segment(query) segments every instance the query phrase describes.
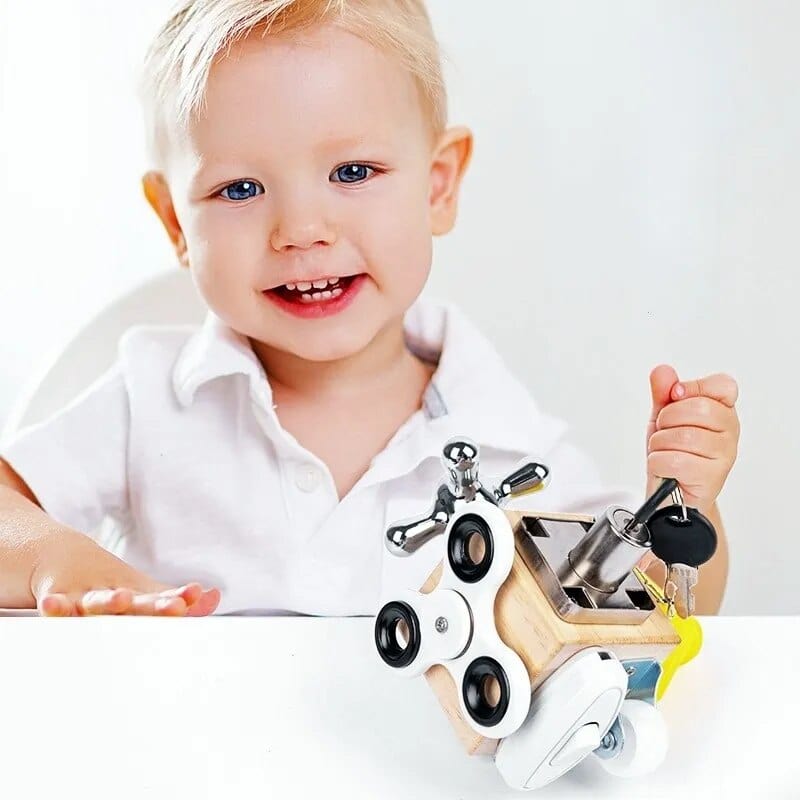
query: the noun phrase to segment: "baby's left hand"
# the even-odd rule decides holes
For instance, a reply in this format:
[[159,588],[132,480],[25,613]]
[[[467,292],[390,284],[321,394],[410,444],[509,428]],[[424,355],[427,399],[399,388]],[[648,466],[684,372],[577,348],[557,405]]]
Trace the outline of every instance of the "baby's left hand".
[[647,495],[651,495],[665,477],[678,479],[686,504],[697,508],[706,515],[713,505],[736,459],[740,429],[735,403],[738,396],[738,386],[733,378],[724,374],[716,374],[697,380],[679,382],[678,375],[671,366],[660,365],[651,372],[650,379],[653,406],[647,432]]

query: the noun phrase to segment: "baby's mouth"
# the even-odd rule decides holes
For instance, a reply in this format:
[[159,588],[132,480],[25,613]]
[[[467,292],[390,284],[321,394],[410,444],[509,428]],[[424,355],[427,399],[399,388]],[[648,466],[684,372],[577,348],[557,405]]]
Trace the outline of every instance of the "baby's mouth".
[[356,276],[349,276],[345,277],[336,277],[324,278],[310,282],[288,283],[270,290],[289,302],[304,304],[323,302],[337,298],[346,291]]

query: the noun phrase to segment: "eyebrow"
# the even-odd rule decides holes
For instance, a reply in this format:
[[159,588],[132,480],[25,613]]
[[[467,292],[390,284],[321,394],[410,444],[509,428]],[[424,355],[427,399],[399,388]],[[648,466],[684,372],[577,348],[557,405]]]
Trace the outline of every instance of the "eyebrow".
[[244,167],[241,162],[228,161],[221,159],[213,159],[203,158],[194,164],[190,173],[190,188],[195,189],[205,189],[208,185],[239,175]]
[[[231,169],[232,165],[229,165],[222,161],[205,161],[192,170],[189,177],[189,190],[193,192],[205,191],[219,180],[226,180],[220,176],[238,173],[238,171]],[[219,174],[220,178],[215,177]]]
[[371,136],[367,135],[351,136],[345,135],[329,139],[322,143],[319,149],[322,152],[360,148],[368,148],[376,151],[385,152],[396,146],[397,142],[383,136]]
[[346,149],[352,147],[357,147],[366,144],[367,138],[363,136],[342,136],[325,141],[322,147],[319,148],[322,150],[327,150]]

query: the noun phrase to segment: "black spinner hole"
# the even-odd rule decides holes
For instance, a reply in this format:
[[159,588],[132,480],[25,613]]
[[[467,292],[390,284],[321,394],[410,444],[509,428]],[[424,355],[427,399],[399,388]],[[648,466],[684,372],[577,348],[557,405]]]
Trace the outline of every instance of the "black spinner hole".
[[484,726],[489,727],[496,725],[503,719],[507,711],[510,699],[510,688],[507,675],[498,662],[489,656],[476,658],[470,665],[465,672],[462,684],[462,694],[465,705],[472,719]]
[[420,628],[417,616],[413,609],[407,604],[399,601],[393,601],[385,605],[378,614],[376,618],[374,635],[376,646],[381,657],[388,665],[397,668],[404,667],[412,663],[418,653],[420,645]]
[[485,577],[491,566],[493,559],[493,538],[489,525],[482,517],[468,513],[457,520],[450,533],[448,541],[448,557],[451,568],[458,578],[467,583],[475,583]]

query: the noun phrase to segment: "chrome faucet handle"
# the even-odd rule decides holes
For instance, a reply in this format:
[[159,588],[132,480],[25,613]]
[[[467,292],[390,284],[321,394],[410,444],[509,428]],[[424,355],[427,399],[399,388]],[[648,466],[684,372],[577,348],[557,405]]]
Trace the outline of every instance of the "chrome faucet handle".
[[507,499],[540,490],[548,484],[550,472],[546,466],[534,461],[525,462],[519,465],[494,490],[483,486],[478,478],[480,450],[476,443],[464,437],[457,437],[447,441],[443,448],[441,461],[448,475],[449,483],[443,483],[438,487],[433,507],[428,514],[399,521],[387,529],[385,537],[385,546],[392,555],[406,557],[414,553],[429,541],[445,531],[457,504],[471,502],[479,497],[496,505],[502,505]]
[[433,508],[429,514],[400,521],[389,527],[386,533],[385,544],[391,554],[401,557],[406,557],[412,554],[429,541],[444,532],[454,510],[455,498],[447,484],[441,484],[438,489]]
[[442,463],[450,478],[450,490],[455,498],[471,501],[481,489],[481,485],[478,479],[479,457],[480,453],[478,445],[469,439],[459,437],[447,441],[443,448],[441,459]]
[[527,461],[516,468],[500,482],[499,486],[493,491],[497,504],[501,505],[509,499],[539,491],[548,485],[550,477],[550,470],[546,465],[533,461]]

